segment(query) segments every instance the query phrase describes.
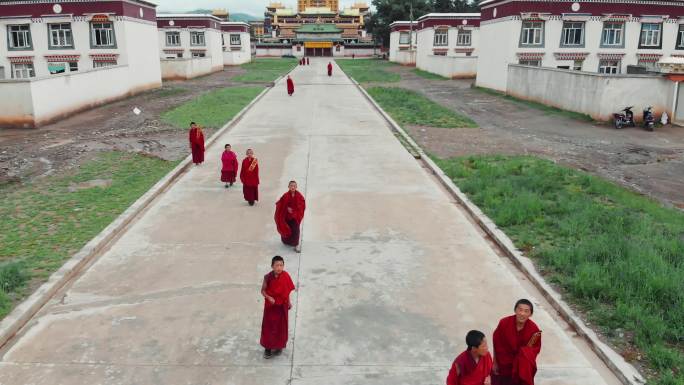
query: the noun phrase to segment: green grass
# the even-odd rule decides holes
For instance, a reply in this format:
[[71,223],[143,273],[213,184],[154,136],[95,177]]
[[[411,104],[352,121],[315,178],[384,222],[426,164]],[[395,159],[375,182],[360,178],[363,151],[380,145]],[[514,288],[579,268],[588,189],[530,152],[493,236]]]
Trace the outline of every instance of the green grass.
[[402,125],[406,124],[445,128],[464,127],[477,127],[477,124],[471,119],[455,112],[432,101],[426,97],[414,91],[401,88],[370,87],[366,90],[382,108],[391,115],[393,119]]
[[[0,274],[0,317],[4,317],[15,303],[27,295],[27,282],[39,283],[43,281],[91,239],[100,232],[178,163],[129,153],[115,152],[105,152],[68,174],[43,178],[27,184],[6,185],[0,188]],[[109,186],[70,190],[70,186],[96,179],[112,180]]]
[[448,78],[444,77],[440,75],[425,71],[416,68],[411,71],[415,74],[426,79],[433,80],[451,80]]
[[487,88],[479,87],[475,87],[475,89],[481,92],[508,100],[543,112],[549,114],[564,116],[572,119],[590,122],[594,122],[593,118],[586,114],[570,111],[532,101],[520,99],[506,94],[505,93]]
[[245,74],[237,75],[231,79],[237,82],[272,82],[289,71],[297,65],[298,60],[293,58],[276,58],[272,59],[257,59],[240,66],[247,71]]
[[674,209],[664,208],[656,202],[602,179],[543,160],[531,157],[474,156],[436,161],[463,191],[503,230],[508,234],[519,248],[536,261],[538,267],[549,280],[562,288],[568,298],[586,312],[591,322],[627,352],[634,346],[643,353],[650,376],[649,385],[684,385],[684,240],[684,214]]
[[360,83],[365,83],[380,82],[385,83],[398,82],[401,80],[401,76],[397,73],[388,72],[386,69],[398,65],[384,60],[372,59],[338,59],[336,62],[344,72]]
[[209,92],[201,95],[194,99],[174,108],[164,112],[161,116],[162,120],[178,128],[185,128],[189,127],[189,123],[193,121],[204,127],[220,128],[254,99],[259,93],[263,91],[263,87],[230,87]]

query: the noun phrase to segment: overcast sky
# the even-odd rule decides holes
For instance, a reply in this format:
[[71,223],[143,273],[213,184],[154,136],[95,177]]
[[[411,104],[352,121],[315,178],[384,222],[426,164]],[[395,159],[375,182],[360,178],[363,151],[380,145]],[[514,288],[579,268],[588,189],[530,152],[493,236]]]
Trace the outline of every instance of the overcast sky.
[[[163,11],[182,12],[197,9],[204,9],[225,8],[231,13],[245,13],[262,18],[266,7],[272,0],[150,0],[158,5],[158,10]],[[287,6],[296,9],[297,0],[277,0]],[[360,0],[340,0],[340,8],[350,5]]]

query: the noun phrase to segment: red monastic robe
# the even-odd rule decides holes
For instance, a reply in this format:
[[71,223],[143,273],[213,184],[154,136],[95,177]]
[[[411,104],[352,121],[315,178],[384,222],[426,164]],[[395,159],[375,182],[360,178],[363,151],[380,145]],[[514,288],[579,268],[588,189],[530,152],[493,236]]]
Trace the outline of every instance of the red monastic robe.
[[205,146],[204,141],[204,133],[195,127],[190,129],[189,134],[189,140],[191,148],[193,163],[198,164],[203,163],[204,159]]
[[[481,357],[476,363],[468,349],[459,355],[454,361],[450,370],[446,381],[446,385],[483,385],[485,381],[490,375],[493,364],[492,357],[488,352],[484,357]],[[458,367],[460,374],[457,375],[456,367]]]
[[329,63],[327,67],[328,77],[332,76],[333,67],[331,63]]
[[265,298],[260,344],[267,349],[281,349],[285,348],[288,338],[288,325],[289,295],[295,288],[290,276],[286,271],[284,271],[276,277],[274,272],[270,272],[263,277],[266,282],[266,293],[275,299],[275,303],[273,305]]
[[289,78],[287,80],[287,89],[288,95],[290,95],[291,96],[294,92],[295,91],[293,79]]
[[536,358],[541,349],[541,335],[532,346],[528,346],[528,344],[535,333],[540,332],[539,328],[532,320],[528,319],[521,331],[517,331],[516,326],[516,317],[513,315],[501,319],[493,335],[493,339],[495,358],[498,364],[499,375],[493,376],[492,381],[492,385],[534,385],[534,377],[537,371],[536,362]]
[[258,162],[256,158],[252,158],[246,157],[242,162],[240,173],[240,179],[243,185],[243,191],[244,199],[249,202],[258,201],[259,170]]
[[306,58],[306,64],[309,65],[310,65],[310,59],[308,58]]
[[235,182],[238,169],[238,164],[237,157],[235,153],[231,151],[224,151],[221,158],[222,164],[221,177],[221,181],[227,183],[233,183]]
[[[274,217],[278,231],[281,236],[283,243],[296,247],[299,243],[299,227],[304,216],[305,208],[305,200],[302,194],[297,190],[293,195],[289,190],[280,198],[276,204],[276,209]],[[292,209],[291,213],[288,208]]]

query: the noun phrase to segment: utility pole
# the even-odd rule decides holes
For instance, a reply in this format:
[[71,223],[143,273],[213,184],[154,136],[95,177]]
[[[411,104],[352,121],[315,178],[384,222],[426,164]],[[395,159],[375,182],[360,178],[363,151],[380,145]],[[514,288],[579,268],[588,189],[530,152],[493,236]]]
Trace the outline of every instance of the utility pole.
[[412,52],[413,50],[413,9],[412,0],[410,3],[410,25],[409,42],[410,40],[409,47],[409,52]]

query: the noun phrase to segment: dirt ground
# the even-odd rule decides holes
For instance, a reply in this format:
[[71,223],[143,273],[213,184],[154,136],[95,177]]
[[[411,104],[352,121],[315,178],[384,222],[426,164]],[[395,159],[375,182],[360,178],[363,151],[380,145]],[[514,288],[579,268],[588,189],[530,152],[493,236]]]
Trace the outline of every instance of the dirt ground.
[[391,69],[401,74],[402,82],[386,84],[383,86],[398,86],[418,91],[434,101],[468,116],[476,121],[481,129],[465,128],[448,129],[414,126],[407,127],[411,134],[425,150],[441,157],[487,154],[528,154],[542,157],[607,178],[669,205],[684,209],[684,127],[670,125],[648,132],[638,127],[616,130],[609,124],[591,123],[541,111],[512,101],[471,88],[472,80],[427,80],[414,74],[411,68],[398,66]]
[[[112,150],[140,152],[168,160],[178,160],[188,154],[187,133],[162,121],[159,116],[165,111],[214,89],[247,84],[231,82],[232,77],[245,72],[239,67],[226,67],[224,71],[187,81],[165,82],[162,88],[76,114],[66,119],[35,129],[0,129],[0,183],[11,181],[23,181],[57,172],[76,166],[100,150]],[[207,127],[205,131],[209,137],[218,127]],[[138,116],[132,112],[135,106],[142,111]]]

